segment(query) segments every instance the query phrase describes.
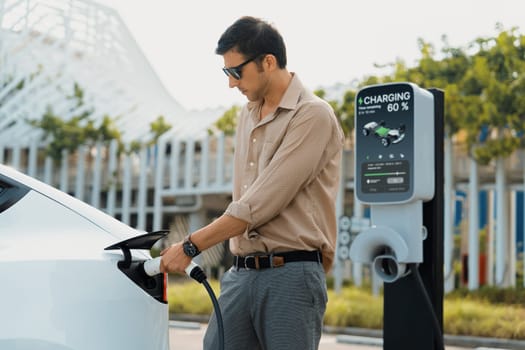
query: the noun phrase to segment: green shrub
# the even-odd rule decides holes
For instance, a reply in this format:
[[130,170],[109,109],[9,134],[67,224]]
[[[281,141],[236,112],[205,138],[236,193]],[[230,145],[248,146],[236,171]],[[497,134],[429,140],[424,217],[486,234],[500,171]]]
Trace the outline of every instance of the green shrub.
[[324,321],[326,325],[342,327],[356,327],[378,329],[382,329],[383,315],[383,298],[374,296],[368,291],[353,287],[347,287],[338,295],[334,293],[331,289],[328,294],[329,299]]
[[446,299],[467,299],[487,302],[491,304],[502,304],[509,305],[514,304],[519,305],[523,305],[525,298],[525,290],[523,287],[517,288],[499,288],[491,286],[482,286],[480,289],[473,291],[463,288],[457,289],[447,294]]
[[[172,313],[190,314],[197,315],[210,315],[213,309],[213,305],[209,296],[204,286],[192,280],[188,280],[176,283],[170,283],[168,290],[169,312]],[[219,282],[211,279],[209,282],[216,296],[219,297]]]
[[490,304],[486,302],[466,299],[453,299],[445,301],[444,310],[444,328],[446,334],[461,335],[466,335],[513,339],[525,339],[525,309],[522,307]]

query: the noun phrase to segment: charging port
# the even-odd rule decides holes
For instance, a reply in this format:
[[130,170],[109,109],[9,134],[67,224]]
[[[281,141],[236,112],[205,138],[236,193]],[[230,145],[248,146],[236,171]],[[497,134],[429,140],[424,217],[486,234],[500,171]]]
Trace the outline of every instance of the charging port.
[[163,303],[167,303],[167,274],[159,274],[155,276],[148,276],[144,271],[143,265],[145,260],[140,260],[132,261],[131,249],[135,249],[150,250],[157,240],[166,236],[169,231],[158,231],[130,238],[107,247],[104,250],[115,250],[120,249],[123,254],[123,260],[118,261],[118,268],[129,278],[142,289],[157,300]]

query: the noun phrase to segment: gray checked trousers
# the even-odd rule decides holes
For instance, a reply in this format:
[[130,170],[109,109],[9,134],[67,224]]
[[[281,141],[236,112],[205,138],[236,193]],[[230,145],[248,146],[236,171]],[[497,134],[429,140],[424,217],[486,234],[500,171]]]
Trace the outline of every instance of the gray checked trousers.
[[[322,329],[322,324],[327,302],[326,280],[322,265],[316,262],[291,262],[281,267],[258,270],[238,269],[233,267],[225,273],[221,281],[221,291],[219,299],[225,333],[225,350],[318,350]],[[219,338],[215,314],[212,314],[204,339],[204,350],[217,350]]]

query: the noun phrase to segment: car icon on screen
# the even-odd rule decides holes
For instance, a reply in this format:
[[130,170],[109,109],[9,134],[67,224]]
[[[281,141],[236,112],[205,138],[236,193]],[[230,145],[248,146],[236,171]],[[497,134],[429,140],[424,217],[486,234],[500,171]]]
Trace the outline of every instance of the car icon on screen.
[[385,147],[387,147],[391,144],[400,143],[398,142],[402,141],[405,135],[405,127],[403,123],[397,128],[390,128],[386,126],[384,121],[376,122],[377,121],[372,121],[366,124],[365,124],[362,130],[363,135],[366,136],[373,135],[380,139],[381,144]]

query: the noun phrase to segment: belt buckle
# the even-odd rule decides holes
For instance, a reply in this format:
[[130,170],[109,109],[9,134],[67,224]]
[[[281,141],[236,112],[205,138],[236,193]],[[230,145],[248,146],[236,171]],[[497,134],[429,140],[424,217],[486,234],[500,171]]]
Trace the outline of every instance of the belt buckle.
[[258,259],[259,257],[255,255],[249,255],[245,257],[244,258],[244,268],[247,270],[252,270],[247,265],[249,258],[253,258],[254,260],[255,265],[255,269],[259,269],[259,261]]

